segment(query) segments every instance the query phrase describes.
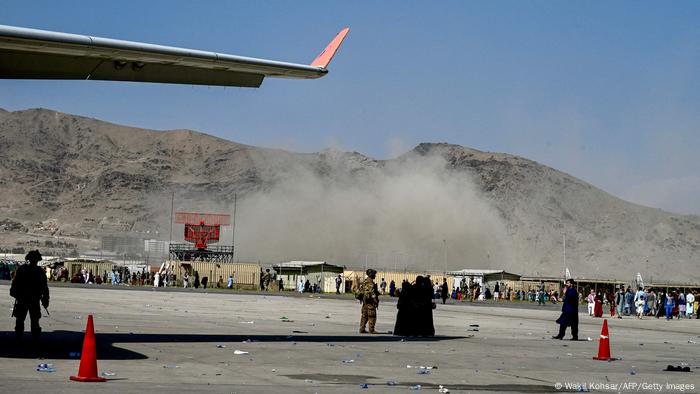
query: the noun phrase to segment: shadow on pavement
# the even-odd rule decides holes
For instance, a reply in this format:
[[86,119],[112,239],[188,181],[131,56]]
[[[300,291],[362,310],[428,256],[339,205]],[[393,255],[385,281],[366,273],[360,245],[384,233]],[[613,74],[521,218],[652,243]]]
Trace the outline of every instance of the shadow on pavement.
[[[298,335],[237,335],[215,334],[150,334],[128,333],[96,333],[97,353],[98,359],[105,360],[125,360],[148,359],[146,355],[130,350],[115,346],[124,343],[240,343],[245,341],[260,342],[310,342],[334,344],[360,342],[373,343],[409,341],[434,342],[446,340],[465,339],[470,337],[452,336],[439,336],[424,338],[404,338],[386,334],[374,335]],[[37,358],[60,359],[80,359],[77,355],[71,353],[81,352],[84,333],[80,331],[52,331],[43,333],[41,340],[38,344],[33,344],[28,332],[20,343],[15,340],[14,332],[0,332],[0,358]]]

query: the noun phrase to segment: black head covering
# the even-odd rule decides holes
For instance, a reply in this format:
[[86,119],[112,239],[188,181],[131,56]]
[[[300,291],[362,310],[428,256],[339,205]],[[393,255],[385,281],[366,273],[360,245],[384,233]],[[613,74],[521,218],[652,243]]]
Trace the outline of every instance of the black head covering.
[[31,250],[33,251],[28,252],[26,256],[25,255],[25,260],[28,261],[32,262],[36,261],[37,262],[42,260],[42,257],[39,251],[37,250]]

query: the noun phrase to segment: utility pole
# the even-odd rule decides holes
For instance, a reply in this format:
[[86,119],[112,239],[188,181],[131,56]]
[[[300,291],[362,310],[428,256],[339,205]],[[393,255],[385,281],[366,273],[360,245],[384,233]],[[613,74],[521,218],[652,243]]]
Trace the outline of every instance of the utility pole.
[[234,193],[234,204],[233,215],[232,236],[232,245],[234,256],[235,254],[235,236],[236,220],[237,200],[237,195],[238,194]]
[[174,195],[175,193],[173,189],[171,196],[171,206],[170,225],[170,235],[169,242],[172,243],[173,231],[173,225],[174,205]]
[[443,239],[444,253],[444,275],[446,275],[447,269],[447,250],[446,239]]
[[563,234],[563,261],[564,267],[566,270],[566,236],[564,232]]

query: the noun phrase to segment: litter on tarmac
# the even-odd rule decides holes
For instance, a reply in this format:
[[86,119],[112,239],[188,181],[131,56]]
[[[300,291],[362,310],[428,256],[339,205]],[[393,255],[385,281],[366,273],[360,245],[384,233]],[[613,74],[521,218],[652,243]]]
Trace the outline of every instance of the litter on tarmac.
[[42,363],[37,365],[37,369],[35,369],[39,372],[46,372],[51,373],[56,371],[56,370],[53,365],[53,364]]

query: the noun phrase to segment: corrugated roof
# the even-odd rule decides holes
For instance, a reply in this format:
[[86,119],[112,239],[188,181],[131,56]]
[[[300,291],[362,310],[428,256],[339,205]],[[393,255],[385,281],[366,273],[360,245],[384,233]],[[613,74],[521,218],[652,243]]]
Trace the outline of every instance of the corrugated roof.
[[291,261],[287,262],[283,262],[273,265],[274,267],[287,268],[297,268],[313,266],[324,265],[332,265],[322,261]]
[[[469,275],[474,276],[480,276],[499,273],[510,274],[503,270],[483,269],[464,269],[456,271],[448,271],[447,273],[448,275],[459,276]],[[517,275],[516,273],[512,275]]]

